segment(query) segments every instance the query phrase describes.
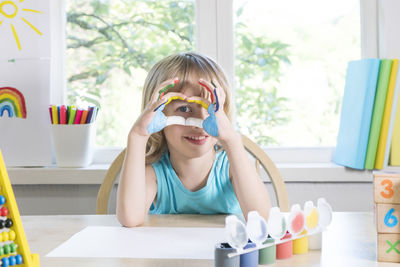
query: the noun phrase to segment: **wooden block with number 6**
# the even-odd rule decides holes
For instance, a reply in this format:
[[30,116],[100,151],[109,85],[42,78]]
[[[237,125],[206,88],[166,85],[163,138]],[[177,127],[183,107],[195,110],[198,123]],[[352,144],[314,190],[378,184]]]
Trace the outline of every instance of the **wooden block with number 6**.
[[376,204],[376,212],[377,232],[380,233],[400,233],[400,204]]
[[400,262],[400,234],[378,234],[378,241],[377,239],[378,247],[378,261],[389,262]]
[[374,173],[374,199],[375,203],[389,203],[400,204],[400,174],[388,173]]

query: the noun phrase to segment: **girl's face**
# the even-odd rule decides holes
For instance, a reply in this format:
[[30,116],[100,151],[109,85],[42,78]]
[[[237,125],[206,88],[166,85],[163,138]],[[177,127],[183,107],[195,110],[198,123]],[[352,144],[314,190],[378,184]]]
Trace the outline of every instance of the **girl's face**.
[[[206,133],[203,129],[191,126],[171,125],[164,128],[164,132],[170,152],[178,152],[187,158],[195,158],[204,155],[212,150],[217,141],[215,138]],[[199,118],[203,120],[209,116],[207,112],[200,104],[187,102],[182,100],[174,100],[165,106],[163,113],[167,116],[180,116],[186,119],[190,117]],[[186,82],[180,91],[188,97],[197,96],[203,97],[204,93],[202,88],[196,81]]]

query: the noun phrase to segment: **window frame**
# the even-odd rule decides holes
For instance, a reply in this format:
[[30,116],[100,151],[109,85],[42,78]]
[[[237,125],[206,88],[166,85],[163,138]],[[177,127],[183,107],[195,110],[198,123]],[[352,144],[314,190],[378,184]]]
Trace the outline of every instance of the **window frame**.
[[[209,56],[216,60],[226,72],[229,81],[233,88],[232,96],[235,97],[234,82],[234,36],[233,13],[233,0],[195,0],[196,50]],[[51,46],[52,60],[51,85],[51,103],[57,104],[61,104],[65,103],[66,97],[66,73],[65,69],[66,51],[66,46],[65,29],[66,25],[65,6],[65,0],[59,0],[57,1],[50,1],[52,42]],[[378,44],[383,40],[379,40],[378,27],[378,0],[362,0],[360,4],[361,54],[362,58],[373,57],[379,57],[379,53]],[[266,147],[265,150],[275,163],[322,163],[331,162],[332,156],[334,151],[334,147],[286,147],[270,148]],[[94,163],[110,163],[123,148],[110,148],[98,148],[95,152]]]

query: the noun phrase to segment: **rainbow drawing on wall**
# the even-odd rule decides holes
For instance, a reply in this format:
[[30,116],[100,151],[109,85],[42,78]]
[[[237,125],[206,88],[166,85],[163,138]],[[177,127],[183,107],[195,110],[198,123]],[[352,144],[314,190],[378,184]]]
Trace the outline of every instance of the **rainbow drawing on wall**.
[[[13,24],[13,19],[20,19],[39,35],[43,34],[32,24],[28,20],[24,18],[22,12],[26,12],[41,13],[41,11],[36,10],[28,8],[24,8],[21,6],[24,0],[14,1],[16,2],[10,1],[0,1],[0,26],[9,24],[11,28],[15,40],[19,50],[21,50],[21,44],[17,32],[16,28]],[[31,4],[34,5],[34,3]]]
[[0,118],[4,116],[5,116],[7,110],[8,116],[9,118],[14,117],[23,118],[25,119],[27,115],[26,108],[25,99],[23,95],[20,91],[15,88],[11,87],[0,87]]

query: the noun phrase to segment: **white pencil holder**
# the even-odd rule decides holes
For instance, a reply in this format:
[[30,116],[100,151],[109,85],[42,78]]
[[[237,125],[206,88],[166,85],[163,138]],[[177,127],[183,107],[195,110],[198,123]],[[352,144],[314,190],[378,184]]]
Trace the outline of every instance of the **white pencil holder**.
[[91,164],[93,157],[93,151],[96,132],[96,126],[94,122],[89,124],[52,124],[51,127],[52,136],[57,167],[85,167]]

